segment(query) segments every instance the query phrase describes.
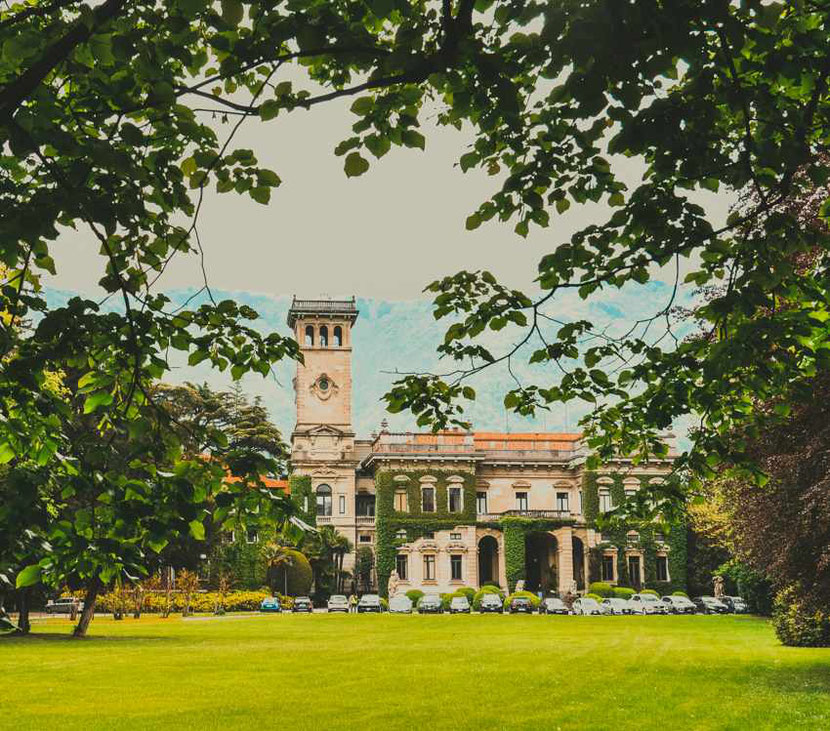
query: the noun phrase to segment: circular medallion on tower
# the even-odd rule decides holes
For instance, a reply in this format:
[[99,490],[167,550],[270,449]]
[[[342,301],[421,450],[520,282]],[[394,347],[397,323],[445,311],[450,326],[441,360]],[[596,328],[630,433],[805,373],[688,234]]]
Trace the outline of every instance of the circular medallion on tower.
[[327,374],[323,373],[313,382],[310,388],[311,392],[318,398],[322,400],[328,400],[332,395],[337,393],[338,387]]

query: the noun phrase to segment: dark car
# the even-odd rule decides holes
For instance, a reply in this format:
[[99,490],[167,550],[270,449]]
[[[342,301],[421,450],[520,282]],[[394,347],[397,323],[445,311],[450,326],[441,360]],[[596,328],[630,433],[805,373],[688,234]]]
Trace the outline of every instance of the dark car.
[[294,599],[294,602],[292,610],[295,613],[313,613],[313,605],[311,599],[305,595]]
[[422,596],[418,603],[418,613],[421,614],[434,613],[438,614],[443,612],[442,604],[440,596],[436,594],[429,594]]
[[723,596],[720,600],[728,609],[731,613],[740,614],[744,614],[748,612],[748,608],[743,598],[735,596]]
[[533,614],[533,605],[530,599],[526,597],[514,597],[510,602],[509,607],[509,611],[511,614],[516,613],[522,613]]
[[481,599],[479,607],[479,613],[503,613],[503,601],[499,594],[485,594]]
[[697,610],[696,606],[688,597],[680,595],[671,595],[667,596],[663,596],[662,601],[666,606],[671,614],[695,614]]
[[567,615],[569,614],[569,610],[561,599],[554,597],[548,597],[542,601],[539,607],[539,614],[548,614]]
[[726,605],[716,598],[711,596],[692,597],[692,601],[700,613],[707,614],[725,614],[729,612],[729,610]]

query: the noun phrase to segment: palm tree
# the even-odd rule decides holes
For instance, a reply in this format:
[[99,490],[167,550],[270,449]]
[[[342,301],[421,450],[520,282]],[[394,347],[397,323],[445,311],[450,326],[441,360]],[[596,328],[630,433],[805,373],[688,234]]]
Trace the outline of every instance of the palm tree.
[[[270,575],[282,566],[293,566],[293,558],[290,552],[291,548],[278,542],[274,541],[268,543],[263,550],[263,555]],[[287,596],[287,584],[288,572],[284,570],[284,582],[285,582],[283,594]]]
[[346,554],[351,553],[353,549],[353,545],[349,539],[344,535],[337,533],[332,543],[332,549],[334,560],[337,591],[342,593],[343,589],[343,568],[344,558]]

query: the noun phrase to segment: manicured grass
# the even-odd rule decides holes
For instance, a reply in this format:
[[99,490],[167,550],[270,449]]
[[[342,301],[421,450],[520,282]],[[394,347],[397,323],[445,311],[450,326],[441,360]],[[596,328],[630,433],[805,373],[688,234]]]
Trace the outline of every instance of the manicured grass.
[[830,728],[830,650],[781,648],[766,622],[750,617],[631,617],[461,616],[289,615],[195,620],[144,618],[138,621],[97,618],[87,640],[70,640],[68,620],[38,622],[30,638],[0,638],[0,727],[18,729],[143,729],[314,728],[411,729],[523,727],[537,729],[753,729]]

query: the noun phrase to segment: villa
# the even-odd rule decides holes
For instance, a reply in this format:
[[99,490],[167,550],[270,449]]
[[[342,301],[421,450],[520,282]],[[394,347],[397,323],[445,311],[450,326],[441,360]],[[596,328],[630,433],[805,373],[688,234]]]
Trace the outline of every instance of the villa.
[[[352,331],[359,314],[354,300],[294,300],[287,317],[304,357],[295,374],[296,424],[291,437],[292,473],[289,487],[312,523],[332,525],[357,546],[370,546],[376,559],[376,581],[383,594],[393,571],[397,574],[399,588],[446,593],[460,586],[477,587],[490,583],[512,588],[522,578],[530,591],[583,593],[592,580],[638,588],[653,587],[662,593],[685,588],[685,529],[621,530],[601,534],[594,528],[597,516],[633,496],[644,483],[664,481],[672,472],[672,455],[635,468],[623,459],[600,471],[586,469],[586,449],[578,433],[508,433],[492,432],[392,433],[384,426],[369,438],[356,436],[352,424]],[[345,562],[346,569],[353,565],[354,553]]]

